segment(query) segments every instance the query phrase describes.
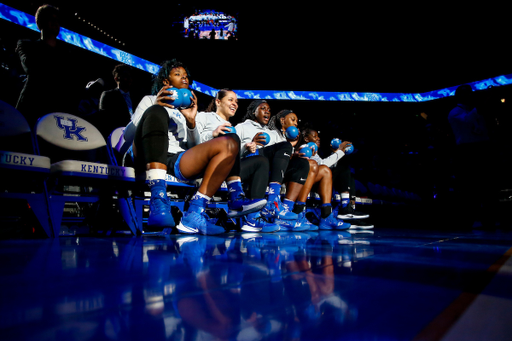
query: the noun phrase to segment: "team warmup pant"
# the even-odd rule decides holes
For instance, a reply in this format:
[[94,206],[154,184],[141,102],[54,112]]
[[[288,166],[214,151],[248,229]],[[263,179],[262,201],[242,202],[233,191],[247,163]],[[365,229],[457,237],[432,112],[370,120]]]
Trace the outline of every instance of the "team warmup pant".
[[342,158],[337,162],[336,166],[331,168],[333,176],[333,187],[338,193],[342,193],[348,191],[351,198],[356,196],[355,181],[351,173],[349,163]]

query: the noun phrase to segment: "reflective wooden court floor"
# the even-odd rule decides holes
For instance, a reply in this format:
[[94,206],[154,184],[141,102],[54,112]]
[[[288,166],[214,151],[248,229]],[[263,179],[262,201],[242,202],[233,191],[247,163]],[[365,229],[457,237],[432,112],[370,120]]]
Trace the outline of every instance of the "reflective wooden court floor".
[[142,237],[61,237],[57,239],[0,240],[0,339],[5,340],[365,340],[512,340],[512,231],[444,231],[378,228],[368,232],[325,231],[300,233],[282,232],[268,234],[232,233],[214,237],[195,235],[146,235]]

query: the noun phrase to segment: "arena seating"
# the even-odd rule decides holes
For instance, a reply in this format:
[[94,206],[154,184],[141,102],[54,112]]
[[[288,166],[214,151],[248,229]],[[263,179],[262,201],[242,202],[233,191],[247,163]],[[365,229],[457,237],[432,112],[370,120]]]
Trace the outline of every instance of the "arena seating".
[[58,237],[62,222],[77,222],[94,219],[97,224],[105,223],[104,228],[116,228],[116,226],[107,226],[107,221],[101,221],[102,217],[90,206],[79,206],[82,214],[71,217],[64,216],[64,208],[66,203],[97,203],[94,207],[111,212],[114,207],[120,210],[124,221],[133,234],[137,234],[135,213],[127,200],[128,191],[135,181],[135,173],[133,168],[117,166],[109,162],[107,155],[106,142],[99,131],[92,124],[81,118],[67,113],[51,113],[40,118],[36,126],[36,144],[40,155],[49,156],[52,161],[49,178],[47,182],[48,192],[49,208],[54,237]]
[[[110,136],[108,145],[112,162],[118,162],[115,164],[120,165],[118,161],[123,160],[122,165],[127,164],[133,164],[133,156],[131,153],[131,147],[135,134],[135,126],[131,123],[124,127],[120,127],[114,130]],[[172,211],[177,223],[185,209],[185,204],[187,200],[197,189],[201,183],[201,179],[191,183],[185,183],[181,182],[173,176],[168,174],[166,179],[171,205],[177,209]],[[143,231],[144,225],[147,221],[147,208],[145,209],[149,204],[150,194],[144,183],[144,174],[138,174],[135,189],[132,194],[137,218],[137,227],[139,231]],[[224,182],[219,190],[207,207],[208,209],[218,211],[223,210],[228,211],[226,199],[227,191],[227,184]],[[171,232],[168,229],[165,233]]]
[[[13,141],[19,137],[30,142],[8,145],[26,149],[0,151],[0,169],[5,177],[14,181],[3,183],[3,187],[13,184],[31,184],[27,186],[14,186],[10,188],[2,188],[1,199],[24,199],[28,204],[48,237],[58,237],[62,223],[91,223],[98,211],[83,209],[83,203],[90,207],[101,203],[118,211],[132,234],[139,235],[143,233],[149,199],[149,194],[143,187],[143,181],[136,181],[134,168],[127,166],[133,164],[131,148],[136,128],[132,125],[115,129],[106,141],[92,124],[76,116],[63,113],[48,114],[39,120],[34,135],[21,114],[5,103],[1,103],[2,140]],[[383,185],[356,181],[356,204],[367,205],[411,204],[421,200],[416,194]],[[185,208],[186,199],[197,190],[200,180],[195,183],[183,183],[169,175],[167,181],[172,205],[176,208],[173,213],[178,221]],[[226,199],[227,187],[224,183],[215,199],[208,207],[217,213],[222,210],[227,211]],[[71,216],[64,213],[66,203],[76,203],[76,207],[82,207],[79,215]],[[318,194],[311,193],[307,204],[315,206],[319,199]],[[340,201],[339,193],[333,193],[333,203],[335,207]],[[31,160],[30,163],[24,162],[14,160]]]

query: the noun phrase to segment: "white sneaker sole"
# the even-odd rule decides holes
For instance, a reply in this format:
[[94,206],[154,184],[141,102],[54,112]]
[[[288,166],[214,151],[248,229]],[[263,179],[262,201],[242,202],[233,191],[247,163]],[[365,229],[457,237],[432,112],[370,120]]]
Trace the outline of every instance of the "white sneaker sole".
[[259,211],[267,204],[266,200],[261,200],[263,201],[256,202],[250,205],[246,205],[242,206],[242,211],[230,210],[229,211],[227,216],[231,218],[240,216]]
[[242,226],[241,230],[248,232],[259,232],[263,229],[262,228],[254,227],[247,225],[243,225],[245,226]]
[[352,220],[361,219],[365,219],[369,218],[369,215],[360,216],[348,215],[338,215],[337,218],[343,220]]
[[199,233],[199,230],[196,228],[191,228],[187,227],[180,222],[176,227],[181,233],[190,234],[195,234]]

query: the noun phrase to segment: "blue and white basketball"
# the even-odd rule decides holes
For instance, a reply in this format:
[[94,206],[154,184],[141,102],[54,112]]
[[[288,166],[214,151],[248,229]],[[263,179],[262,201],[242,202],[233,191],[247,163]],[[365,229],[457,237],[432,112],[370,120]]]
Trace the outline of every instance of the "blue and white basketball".
[[304,156],[309,158],[310,157],[312,156],[312,149],[308,146],[302,148],[298,151],[301,153],[305,154]]
[[315,154],[318,150],[318,147],[316,143],[312,142],[310,142],[306,144],[308,145],[306,146],[309,146]]
[[331,147],[335,149],[338,149],[342,142],[339,138],[335,138],[331,140]]

